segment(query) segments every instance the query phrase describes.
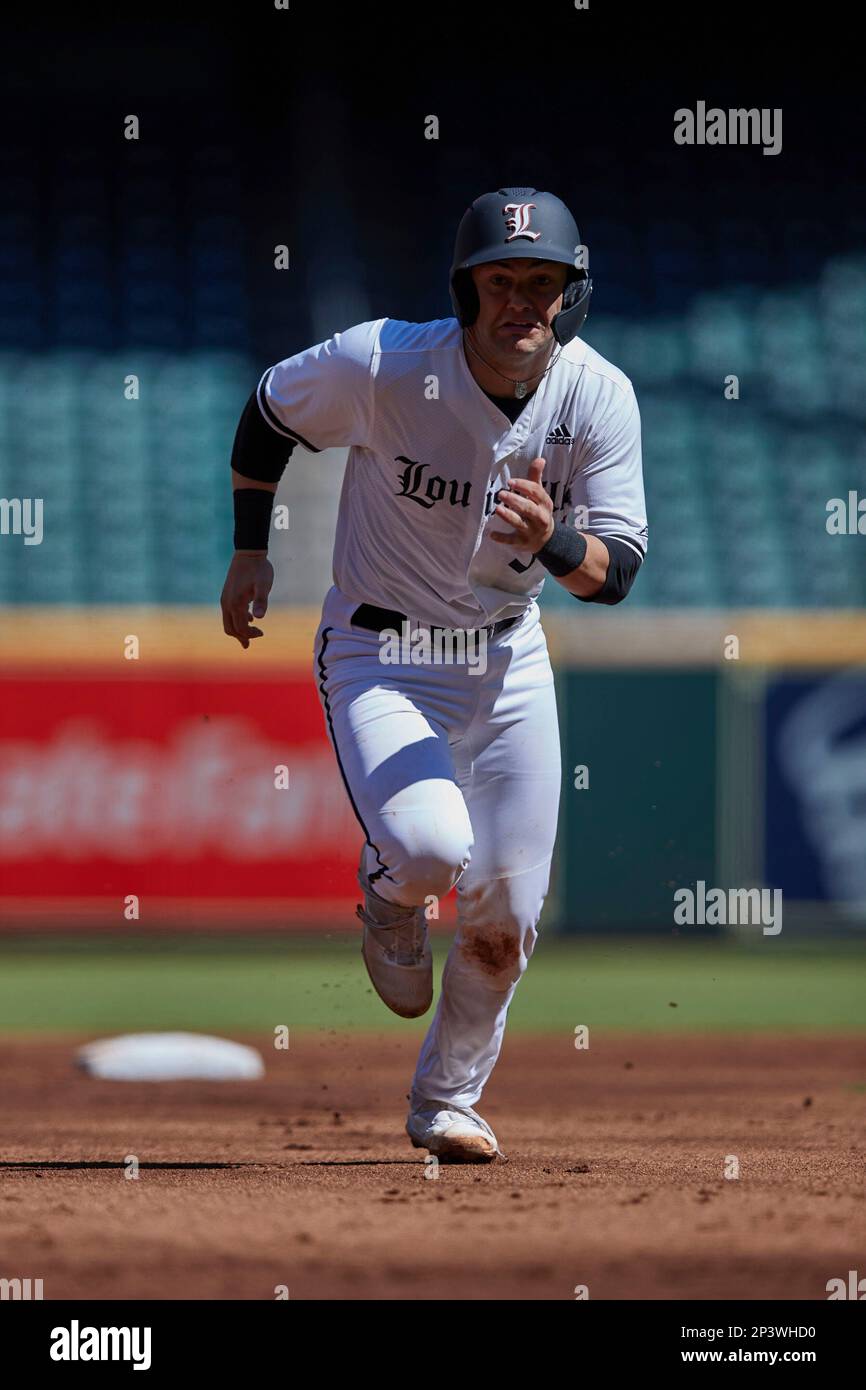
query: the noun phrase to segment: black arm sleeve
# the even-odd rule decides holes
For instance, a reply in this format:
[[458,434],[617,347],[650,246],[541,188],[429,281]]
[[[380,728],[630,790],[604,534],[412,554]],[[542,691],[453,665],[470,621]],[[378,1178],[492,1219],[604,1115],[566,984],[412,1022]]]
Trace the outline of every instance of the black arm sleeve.
[[607,576],[604,585],[600,591],[589,597],[574,595],[584,602],[599,603],[611,605],[621,602],[629,592],[642,560],[631,546],[618,538],[605,536],[599,538],[609,551],[610,557]]
[[267,424],[259,408],[254,390],[247,402],[239,422],[234,441],[231,462],[231,467],[244,477],[258,482],[279,483],[296,443],[280,435]]

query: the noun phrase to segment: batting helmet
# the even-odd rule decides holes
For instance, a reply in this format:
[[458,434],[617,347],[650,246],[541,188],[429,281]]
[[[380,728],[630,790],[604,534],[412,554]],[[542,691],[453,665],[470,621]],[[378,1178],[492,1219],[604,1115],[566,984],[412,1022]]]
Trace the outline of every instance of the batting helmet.
[[485,194],[476,199],[465,212],[458,227],[450,279],[451,298],[456,317],[463,327],[475,322],[479,309],[478,295],[471,274],[471,267],[487,262],[513,258],[530,258],[564,263],[569,269],[561,310],[552,318],[551,327],[556,341],[564,346],[580,331],[588,311],[593,284],[586,270],[577,266],[581,245],[576,223],[565,204],[553,194],[524,187],[512,187]]

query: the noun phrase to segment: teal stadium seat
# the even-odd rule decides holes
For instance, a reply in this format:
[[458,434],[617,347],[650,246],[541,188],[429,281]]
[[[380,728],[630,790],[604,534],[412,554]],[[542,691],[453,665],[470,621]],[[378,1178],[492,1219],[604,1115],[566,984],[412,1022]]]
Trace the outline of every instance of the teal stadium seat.
[[[866,568],[859,559],[863,538],[826,536],[826,500],[866,486],[863,422],[866,417],[866,258],[849,255],[826,264],[816,283],[767,291],[758,274],[761,256],[752,254],[752,283],[692,294],[681,278],[672,297],[647,297],[665,311],[636,315],[637,291],[608,301],[624,312],[604,312],[602,295],[585,328],[587,341],[633,379],[640,403],[650,535],[649,557],[627,603],[632,607],[762,604],[849,605],[866,603]],[[0,496],[43,496],[46,534],[42,547],[0,546],[0,602],[215,602],[232,542],[227,466],[239,412],[264,364],[234,350],[171,351],[156,335],[152,346],[132,345],[108,352],[68,346],[47,353],[22,351],[26,336],[0,352]],[[132,190],[123,263],[137,268],[140,284],[125,306],[150,331],[161,315],[176,319],[185,272],[170,217],[149,212],[145,173]],[[229,322],[243,307],[231,285],[238,252],[232,220],[220,215],[221,154],[201,182],[217,199],[200,213],[211,228],[193,268],[195,313]],[[97,277],[108,253],[71,208],[63,251],[68,282]],[[545,606],[574,608],[570,595],[550,581],[541,600]],[[140,380],[140,400],[124,399],[124,379],[133,371]],[[725,400],[724,379],[732,373],[740,378],[740,400]],[[336,478],[333,469],[321,473],[322,506],[332,495]],[[737,225],[732,265],[747,246],[745,223]],[[69,289],[63,313],[70,322],[83,296]],[[317,482],[304,490],[304,506],[317,506]],[[806,553],[821,555],[817,567],[796,562]]]
[[619,348],[621,356],[613,361],[627,361],[629,365],[627,374],[653,388],[670,384],[686,373],[689,360],[689,347],[680,322],[670,317],[629,323],[621,330]]
[[752,320],[754,293],[749,289],[697,294],[681,327],[686,336],[689,369],[693,377],[721,392],[725,378],[731,375],[739,376],[741,393],[755,364],[756,352]]

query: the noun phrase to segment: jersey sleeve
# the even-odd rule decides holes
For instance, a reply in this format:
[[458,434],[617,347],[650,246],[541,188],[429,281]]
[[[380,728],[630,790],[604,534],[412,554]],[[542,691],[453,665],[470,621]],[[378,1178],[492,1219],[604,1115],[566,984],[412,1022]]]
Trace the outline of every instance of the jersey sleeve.
[[576,510],[575,522],[578,527],[602,538],[615,538],[629,546],[642,561],[647,549],[648,534],[642,468],[640,415],[634,389],[629,381],[627,389],[617,389],[599,422],[590,432],[570,482],[572,502]]
[[271,428],[288,440],[293,440],[314,453],[332,447],[365,446],[371,444],[373,413],[374,357],[381,320],[357,325],[270,367],[261,378],[256,393],[259,409]]

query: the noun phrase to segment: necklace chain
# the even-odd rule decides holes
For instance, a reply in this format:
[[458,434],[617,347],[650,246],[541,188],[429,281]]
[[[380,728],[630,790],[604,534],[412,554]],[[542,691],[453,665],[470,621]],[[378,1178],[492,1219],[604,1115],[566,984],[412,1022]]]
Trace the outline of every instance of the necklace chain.
[[[480,354],[473,344],[468,330],[465,331],[465,339],[469,347],[475,354],[489,369],[494,371],[503,380],[507,381],[515,387],[514,394],[516,398],[523,399],[527,394],[528,386],[526,381],[509,378],[499,371]],[[556,362],[562,350],[561,346],[544,371],[528,378],[529,381],[542,379],[551,369]]]

